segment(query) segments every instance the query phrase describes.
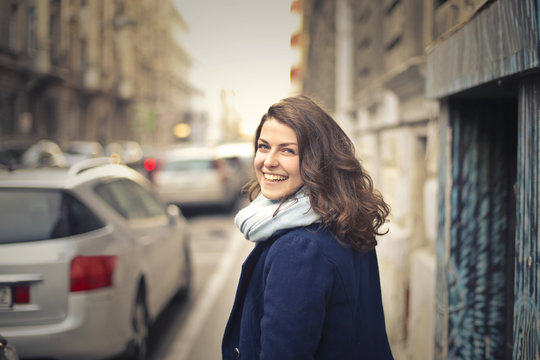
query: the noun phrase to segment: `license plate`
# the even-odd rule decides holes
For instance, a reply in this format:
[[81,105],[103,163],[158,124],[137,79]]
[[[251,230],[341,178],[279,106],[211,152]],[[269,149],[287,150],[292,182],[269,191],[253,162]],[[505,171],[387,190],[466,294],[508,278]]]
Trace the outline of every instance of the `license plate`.
[[0,309],[5,308],[10,308],[12,305],[12,292],[10,287],[6,286],[0,286]]

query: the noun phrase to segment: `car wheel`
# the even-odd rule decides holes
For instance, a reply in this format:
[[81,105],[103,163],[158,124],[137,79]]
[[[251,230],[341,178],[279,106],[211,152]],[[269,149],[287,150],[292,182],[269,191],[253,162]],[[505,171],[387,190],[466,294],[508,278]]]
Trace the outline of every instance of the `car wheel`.
[[139,291],[136,299],[131,321],[132,333],[132,340],[131,340],[126,353],[126,359],[133,360],[145,360],[147,355],[148,342],[149,326],[148,315],[144,291]]

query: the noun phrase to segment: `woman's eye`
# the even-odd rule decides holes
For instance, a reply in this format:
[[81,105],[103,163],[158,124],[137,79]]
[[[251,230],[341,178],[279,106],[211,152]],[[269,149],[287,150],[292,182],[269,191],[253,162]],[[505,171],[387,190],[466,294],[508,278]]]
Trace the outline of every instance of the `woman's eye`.
[[296,151],[294,149],[288,148],[284,148],[284,151],[287,153],[294,155],[296,154]]
[[260,143],[260,144],[257,145],[257,149],[267,149],[269,148],[268,145]]

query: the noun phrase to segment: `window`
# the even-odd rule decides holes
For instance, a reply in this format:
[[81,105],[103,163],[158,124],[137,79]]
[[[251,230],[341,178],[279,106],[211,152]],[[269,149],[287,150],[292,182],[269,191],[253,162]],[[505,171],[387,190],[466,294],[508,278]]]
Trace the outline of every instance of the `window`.
[[10,50],[14,51],[18,50],[18,22],[19,6],[17,3],[13,3],[10,5],[9,24],[9,34],[8,45]]
[[61,36],[60,32],[61,22],[61,7],[60,0],[50,0],[50,8],[49,31],[51,41],[51,45],[50,49],[51,53],[51,60],[55,65],[59,65],[59,58],[61,50]]
[[33,5],[27,9],[27,23],[28,21],[27,30],[27,53],[32,56],[36,51],[37,47],[36,42],[37,20],[36,9]]
[[69,193],[57,190],[9,189],[0,189],[0,211],[2,215],[0,219],[0,243],[9,243],[53,239],[83,234],[106,226],[100,219],[81,202]]
[[123,217],[127,219],[139,219],[166,215],[165,210],[163,206],[152,193],[133,181],[125,179],[118,179],[110,182],[98,184],[95,188],[96,194],[100,197],[110,206]]

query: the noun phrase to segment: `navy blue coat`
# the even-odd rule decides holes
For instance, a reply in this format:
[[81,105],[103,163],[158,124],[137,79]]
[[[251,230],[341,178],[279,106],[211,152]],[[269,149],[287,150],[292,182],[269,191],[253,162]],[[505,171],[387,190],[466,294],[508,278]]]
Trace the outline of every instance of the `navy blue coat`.
[[315,225],[304,228],[278,231],[267,241],[258,243],[244,262],[233,308],[225,330],[222,345],[223,359],[269,360],[340,359],[375,359],[380,360],[393,359],[386,333],[382,304],[377,260],[375,250],[368,252],[358,252],[340,245],[329,232]]

